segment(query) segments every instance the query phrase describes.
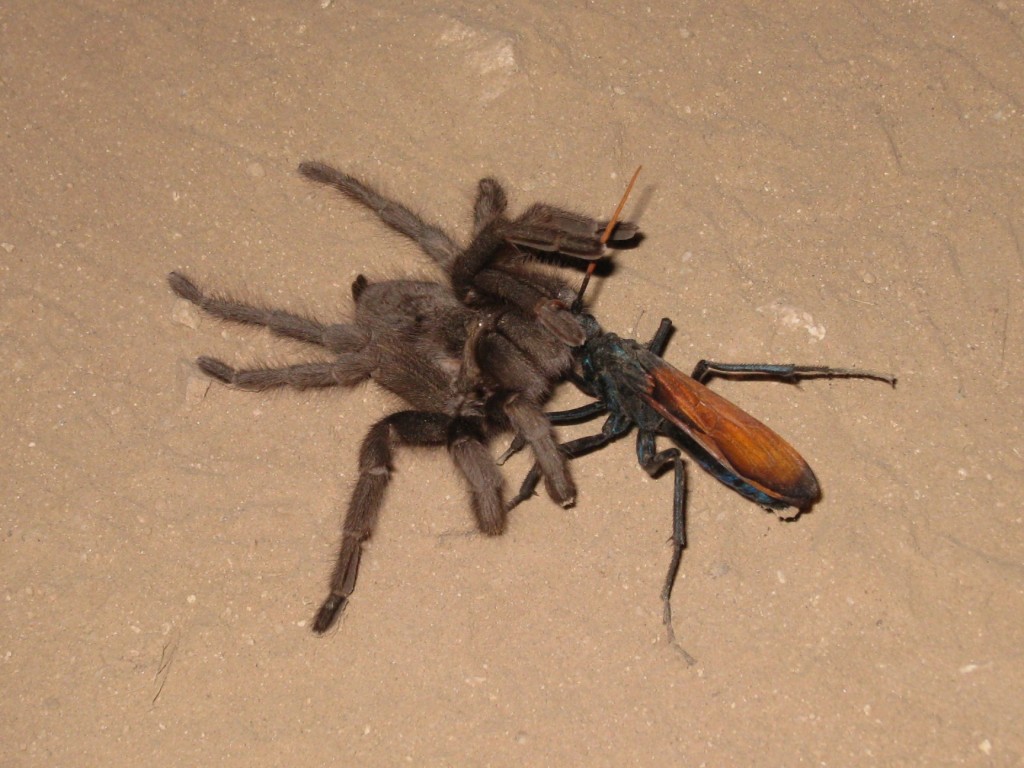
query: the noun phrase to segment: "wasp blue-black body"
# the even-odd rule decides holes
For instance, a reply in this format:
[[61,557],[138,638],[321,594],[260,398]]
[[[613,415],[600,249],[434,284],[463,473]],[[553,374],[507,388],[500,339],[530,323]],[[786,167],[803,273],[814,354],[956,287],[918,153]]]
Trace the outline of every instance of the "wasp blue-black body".
[[[671,641],[692,663],[692,658],[675,643],[671,619],[670,595],[685,544],[685,472],[680,449],[694,459],[700,466],[730,488],[763,507],[777,511],[793,508],[798,512],[808,509],[820,498],[820,485],[808,464],[792,446],[772,430],[703,384],[712,375],[757,376],[792,381],[802,378],[829,377],[873,378],[895,384],[893,377],[862,370],[781,364],[731,364],[700,361],[689,377],[661,358],[673,325],[664,318],[652,340],[645,345],[603,330],[594,317],[578,310],[576,316],[585,333],[585,342],[574,350],[579,369],[574,382],[595,401],[575,409],[549,414],[552,424],[580,423],[607,414],[601,433],[562,443],[562,451],[571,458],[579,458],[637,429],[636,453],[641,467],[653,476],[671,464],[674,469],[675,485],[673,508],[673,557],[662,592],[664,619]],[[540,476],[536,467],[528,474],[512,506],[531,496]],[[657,452],[655,440],[658,435],[670,438],[677,446]]]
[[[647,346],[600,330],[592,316],[580,316],[590,332],[578,355],[585,382],[592,387],[597,398],[612,415],[603,433],[618,436],[627,432],[635,425],[639,431],[637,453],[642,466],[651,463],[650,438],[659,433],[672,439],[704,469],[750,500],[768,508],[781,509],[791,506],[803,509],[814,503],[820,495],[818,483],[809,466],[783,439],[749,415],[706,387],[696,376],[686,376],[659,357],[672,324],[664,319],[661,330]],[[793,376],[793,366],[742,366],[743,371]],[[702,361],[695,374],[719,369]]]

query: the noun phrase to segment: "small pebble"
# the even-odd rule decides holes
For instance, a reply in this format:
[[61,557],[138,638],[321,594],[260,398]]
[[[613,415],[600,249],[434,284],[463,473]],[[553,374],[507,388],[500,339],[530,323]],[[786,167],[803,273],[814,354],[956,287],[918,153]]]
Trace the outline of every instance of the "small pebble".
[[198,328],[200,324],[200,317],[197,308],[191,303],[184,299],[178,299],[175,303],[172,312],[172,320],[176,323],[190,328],[194,330]]

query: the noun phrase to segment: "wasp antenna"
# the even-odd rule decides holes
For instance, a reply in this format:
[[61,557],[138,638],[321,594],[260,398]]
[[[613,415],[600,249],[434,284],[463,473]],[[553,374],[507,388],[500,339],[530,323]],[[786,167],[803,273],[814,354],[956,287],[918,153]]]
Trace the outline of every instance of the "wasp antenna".
[[627,186],[600,240],[601,244],[606,244],[619,220],[619,218],[638,177],[642,169],[642,164],[636,169]]
[[[627,186],[600,239],[601,245],[605,245],[608,241],[618,222],[620,216],[642,168],[641,164],[636,169]],[[573,303],[572,311],[579,311],[582,306],[582,299],[590,279],[596,268],[596,261],[592,261],[588,266],[576,298]]]

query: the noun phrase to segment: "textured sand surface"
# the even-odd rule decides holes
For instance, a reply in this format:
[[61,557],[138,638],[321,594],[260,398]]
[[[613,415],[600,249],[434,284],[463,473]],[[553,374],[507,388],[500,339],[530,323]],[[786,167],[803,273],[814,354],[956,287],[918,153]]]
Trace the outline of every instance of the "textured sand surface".
[[[511,3],[215,2],[5,2],[0,10],[0,403],[0,766],[275,765],[1020,765],[1024,759],[1024,577],[1022,391],[1024,232],[1024,15],[1020,3],[709,4]],[[358,591],[338,631],[316,639],[307,625],[324,591],[364,429],[396,404],[375,389],[258,395],[209,384],[192,367],[199,353],[239,362],[302,360],[304,349],[249,329],[217,324],[180,305],[164,282],[169,270],[182,269],[206,286],[332,319],[347,317],[352,278],[434,274],[423,256],[351,204],[298,178],[296,164],[317,157],[362,175],[464,238],[476,179],[491,173],[507,183],[515,210],[539,198],[601,215],[613,207],[635,165],[646,168],[628,210],[647,236],[590,295],[606,328],[646,340],[666,315],[678,326],[665,357],[686,371],[700,358],[861,366],[897,373],[898,389],[871,382],[716,382],[715,387],[792,441],[817,471],[825,496],[810,514],[784,524],[691,467],[689,538],[675,597],[676,632],[699,663],[691,668],[664,642],[659,592],[669,553],[671,480],[647,478],[628,439],[574,464],[580,501],[568,511],[540,496],[516,511],[504,538],[460,535],[472,527],[464,492],[444,452],[402,451],[378,534],[365,553]],[[504,468],[511,486],[528,467],[519,458]],[[558,404],[584,402],[566,389]]]

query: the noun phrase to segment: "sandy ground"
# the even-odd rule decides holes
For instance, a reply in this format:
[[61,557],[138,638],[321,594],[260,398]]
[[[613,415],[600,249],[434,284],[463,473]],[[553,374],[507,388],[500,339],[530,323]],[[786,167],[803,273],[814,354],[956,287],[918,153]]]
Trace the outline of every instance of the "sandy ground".
[[[1024,759],[1024,594],[1022,384],[1024,237],[1024,11],[1018,3],[721,4],[713,12],[662,0],[629,11],[620,3],[425,4],[325,2],[6,2],[0,7],[2,343],[0,765],[391,765],[1020,765]],[[476,178],[492,173],[508,183],[516,209],[540,198],[601,215],[612,208],[635,164],[646,166],[629,211],[648,236],[591,295],[606,328],[647,339],[664,315],[678,326],[666,357],[686,370],[699,358],[857,365],[897,373],[898,388],[862,381],[715,384],[791,440],[814,466],[826,494],[810,515],[784,524],[691,467],[689,541],[675,597],[676,631],[698,663],[690,668],[664,641],[659,592],[669,553],[671,480],[646,478],[628,439],[574,465],[580,502],[564,511],[542,496],[518,510],[500,540],[460,535],[472,527],[464,492],[444,452],[404,451],[353,602],[338,631],[317,639],[308,622],[324,591],[364,429],[396,404],[374,388],[260,396],[204,383],[191,362],[204,352],[239,361],[302,359],[300,347],[181,311],[164,278],[180,268],[208,286],[343,320],[354,275],[432,274],[427,260],[352,205],[299,179],[295,166],[316,157],[363,175],[465,238]],[[523,459],[505,467],[511,486],[527,468]],[[584,402],[565,390],[558,404]]]

